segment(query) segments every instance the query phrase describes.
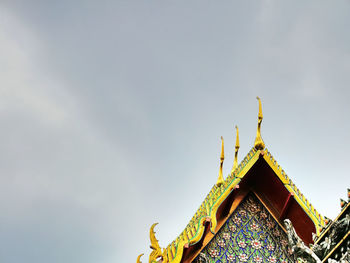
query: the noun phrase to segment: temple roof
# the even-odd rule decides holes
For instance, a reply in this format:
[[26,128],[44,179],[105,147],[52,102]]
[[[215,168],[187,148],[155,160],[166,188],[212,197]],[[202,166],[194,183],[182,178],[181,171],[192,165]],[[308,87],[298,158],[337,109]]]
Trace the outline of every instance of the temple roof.
[[[260,134],[260,128],[262,119],[261,102],[259,98],[259,106],[258,129],[254,147],[248,153],[243,159],[239,165],[235,164],[233,169],[226,179],[222,179],[223,147],[223,140],[222,143],[222,150],[220,160],[220,169],[218,181],[211,189],[202,203],[190,221],[185,228],[176,239],[167,246],[162,252],[157,242],[154,242],[155,238],[153,229],[154,224],[151,229],[151,246],[153,254],[149,262],[157,262],[157,259],[162,258],[164,262],[181,262],[185,250],[195,245],[202,240],[205,235],[210,232],[214,235],[217,231],[218,223],[217,221],[219,208],[232,193],[239,190],[239,185],[248,175],[253,166],[260,162],[260,166],[263,165],[271,170],[271,174],[278,179],[279,183],[289,192],[289,197],[293,196],[295,201],[299,205],[315,226],[316,234],[319,235],[325,224],[325,220],[316,210],[300,191],[288,176],[265,146]],[[236,143],[236,154],[240,146]]]
[[172,242],[168,245],[166,249],[169,262],[179,262],[181,259],[183,248],[189,246],[193,245],[201,239],[204,233],[206,220],[210,220],[211,224],[210,228],[211,232],[214,232],[217,223],[216,218],[217,211],[220,205],[225,199],[229,195],[245,176],[251,167],[255,164],[259,157],[261,155],[282,182],[288,191],[293,194],[295,199],[304,210],[314,223],[318,235],[324,224],[324,219],[316,210],[300,191],[280,166],[269,151],[265,148],[264,150],[258,150],[252,148],[234,172],[228,176],[220,186],[214,185],[182,233]]

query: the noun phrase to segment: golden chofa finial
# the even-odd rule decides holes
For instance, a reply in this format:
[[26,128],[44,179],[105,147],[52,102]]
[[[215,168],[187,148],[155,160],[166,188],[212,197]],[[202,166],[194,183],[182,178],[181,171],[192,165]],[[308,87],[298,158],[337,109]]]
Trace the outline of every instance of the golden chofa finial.
[[150,247],[152,250],[152,251],[149,256],[149,261],[150,263],[157,262],[157,259],[158,261],[159,257],[162,257],[162,252],[160,247],[158,241],[155,236],[154,227],[159,223],[155,223],[151,226],[150,231],[150,239],[151,243]]
[[136,263],[142,263],[140,260],[140,258],[145,254],[140,254],[137,258],[137,259]]
[[259,150],[263,150],[265,147],[265,145],[261,137],[260,128],[261,130],[261,123],[263,119],[262,108],[261,101],[259,97],[257,97],[257,98],[259,102],[259,106],[258,123],[257,132],[255,141],[254,145],[255,149]]
[[239,142],[239,130],[237,125],[235,126],[236,130],[236,138],[235,153],[233,166],[232,168],[231,173],[232,175],[234,171],[238,166],[238,151],[240,147]]
[[222,144],[221,149],[220,164],[219,175],[217,181],[216,185],[217,184],[219,186],[224,183],[223,173],[222,168],[223,170],[224,153],[224,140],[222,136],[221,137]]

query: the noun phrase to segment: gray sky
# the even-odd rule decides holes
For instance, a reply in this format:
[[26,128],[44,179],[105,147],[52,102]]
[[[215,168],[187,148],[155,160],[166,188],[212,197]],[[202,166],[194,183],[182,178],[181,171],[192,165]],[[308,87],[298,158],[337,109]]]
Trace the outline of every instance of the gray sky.
[[339,197],[346,198],[346,188],[350,186],[348,166],[349,133],[350,33],[350,1],[206,1],[155,1],[4,1],[0,2],[0,212],[0,261],[6,263],[96,263],[135,262],[137,255],[144,252],[143,262],[148,262],[150,224],[159,221],[156,231],[161,246],[166,246],[182,231],[216,180],[218,174],[221,134],[225,139],[226,158],[223,171],[228,174],[232,166],[234,147],[234,124],[240,127],[240,159],[251,149],[255,138],[258,107],[256,95],[262,97],[264,118],[262,126],[262,135],[268,148],[298,187],[322,214],[332,218],[340,212]]

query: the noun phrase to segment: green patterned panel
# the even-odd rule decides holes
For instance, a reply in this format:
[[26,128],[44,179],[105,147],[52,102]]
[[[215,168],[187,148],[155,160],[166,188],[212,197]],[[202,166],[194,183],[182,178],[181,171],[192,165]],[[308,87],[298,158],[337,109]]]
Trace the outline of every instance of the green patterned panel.
[[287,236],[283,230],[269,212],[255,196],[254,194],[249,194],[241,203],[215,236],[196,258],[193,263],[213,263],[239,262],[258,263],[289,263],[296,262],[288,245],[288,241]]

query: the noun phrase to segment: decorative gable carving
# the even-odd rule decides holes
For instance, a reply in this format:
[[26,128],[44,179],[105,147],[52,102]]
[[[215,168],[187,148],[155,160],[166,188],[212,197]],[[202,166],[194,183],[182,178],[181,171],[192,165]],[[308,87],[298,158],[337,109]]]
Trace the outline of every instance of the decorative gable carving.
[[208,262],[218,262],[222,263],[231,262],[283,263],[290,263],[295,262],[290,248],[288,244],[288,239],[287,235],[283,229],[269,212],[254,194],[250,192],[228,219],[218,232],[196,258],[193,263]]

